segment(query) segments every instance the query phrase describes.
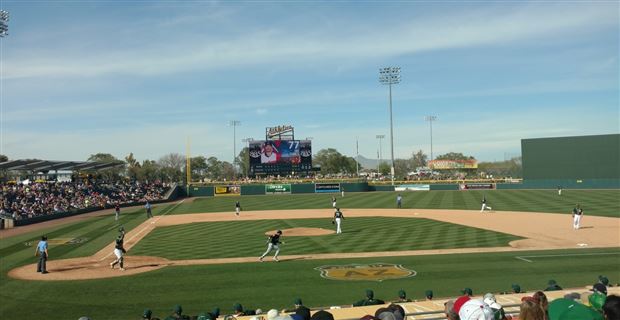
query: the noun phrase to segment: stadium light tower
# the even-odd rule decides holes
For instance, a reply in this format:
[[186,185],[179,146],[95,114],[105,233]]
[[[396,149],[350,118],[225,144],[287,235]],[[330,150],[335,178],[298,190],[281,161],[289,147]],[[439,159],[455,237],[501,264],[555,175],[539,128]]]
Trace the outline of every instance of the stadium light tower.
[[8,28],[9,14],[7,11],[1,10],[0,11],[0,37],[4,37],[4,36],[8,35]]
[[382,161],[382,139],[386,138],[385,137],[385,135],[376,135],[376,137],[379,141],[379,161],[377,167],[377,175],[379,172],[380,165]]
[[237,120],[231,120],[229,123],[229,125],[233,127],[233,166],[235,169],[236,172],[236,165],[237,161],[236,160],[237,156],[236,151],[236,126],[242,125],[241,124],[241,122]]
[[433,160],[433,147],[432,122],[438,120],[437,116],[431,115],[427,116],[425,116],[425,121],[428,121],[430,125],[430,160]]
[[394,177],[395,173],[394,160],[394,150],[393,133],[392,100],[392,85],[400,83],[401,78],[400,73],[400,67],[386,67],[380,68],[379,75],[379,79],[380,83],[389,86],[389,104],[390,126],[391,154],[391,175],[392,185],[394,185]]

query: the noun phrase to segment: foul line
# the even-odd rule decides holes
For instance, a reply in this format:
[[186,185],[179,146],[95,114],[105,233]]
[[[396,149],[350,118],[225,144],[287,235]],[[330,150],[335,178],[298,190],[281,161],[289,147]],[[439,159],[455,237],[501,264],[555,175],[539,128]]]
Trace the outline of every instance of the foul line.
[[[140,230],[127,240],[127,242],[129,242],[145,231],[149,228],[151,224],[155,224],[157,222],[164,216],[168,213],[170,212],[182,203],[183,203],[185,199],[182,199],[182,200],[178,202],[173,206],[166,210],[163,214],[159,215],[155,218],[152,219],[155,221],[151,221],[151,219],[144,221],[146,222],[150,222],[150,224],[148,224]],[[114,253],[112,252],[110,253],[109,253],[98,261],[102,261],[106,259]]]
[[525,261],[530,263],[534,261],[527,259],[526,258],[552,257],[559,257],[580,256],[586,256],[607,255],[620,255],[620,251],[615,253],[610,252],[608,253],[592,253],[572,254],[567,254],[547,255],[540,255],[520,256],[515,256],[515,258],[520,260]]

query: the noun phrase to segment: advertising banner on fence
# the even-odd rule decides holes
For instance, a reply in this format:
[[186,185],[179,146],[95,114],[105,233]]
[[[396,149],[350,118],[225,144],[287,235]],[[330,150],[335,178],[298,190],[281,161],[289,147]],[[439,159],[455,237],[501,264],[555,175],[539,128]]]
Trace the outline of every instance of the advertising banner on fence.
[[465,184],[460,184],[460,190],[477,190],[496,189],[496,185],[493,183],[467,183]]
[[215,186],[214,189],[214,194],[217,196],[225,196],[240,195],[240,186],[236,185],[228,185],[226,186]]
[[268,194],[290,194],[291,192],[291,184],[268,184],[266,185],[265,186],[265,193]]
[[477,160],[474,159],[470,160],[432,160],[427,163],[430,169],[437,170],[444,170],[467,169],[477,169],[478,167]]
[[395,187],[394,191],[429,191],[430,189],[430,185],[426,184],[403,184],[405,185],[400,185]]
[[340,192],[340,184],[338,183],[316,183],[315,186],[315,193],[335,193]]

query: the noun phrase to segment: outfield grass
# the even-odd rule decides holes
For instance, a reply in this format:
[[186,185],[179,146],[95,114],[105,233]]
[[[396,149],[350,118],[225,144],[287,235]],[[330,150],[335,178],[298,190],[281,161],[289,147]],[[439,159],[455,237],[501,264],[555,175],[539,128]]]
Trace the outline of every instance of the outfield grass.
[[[522,211],[560,213],[569,214],[577,202],[582,206],[586,215],[620,217],[620,190],[564,190],[562,196],[558,196],[556,190],[487,190],[485,191],[431,191],[399,192],[403,197],[403,208],[480,210],[480,203],[484,195],[487,199],[489,204],[495,211]],[[264,196],[226,196],[199,198],[190,203],[182,204],[170,213],[173,214],[212,212],[234,212],[235,201],[240,201],[242,206],[243,210],[271,210],[331,208],[331,200],[332,194],[292,194],[290,195]],[[368,192],[364,193],[347,193],[344,198],[337,196],[337,205],[342,208],[395,208],[397,192]]]
[[[84,237],[89,241],[73,245],[52,246],[49,251],[51,260],[91,255],[113,241],[118,227],[112,214],[1,240],[0,248],[0,318],[49,319],[76,319],[86,314],[97,320],[109,319],[120,320],[138,318],[145,307],[152,308],[157,316],[166,317],[173,305],[181,303],[190,315],[219,306],[225,314],[230,312],[233,304],[238,301],[248,308],[276,308],[291,307],[293,297],[302,297],[307,305],[314,306],[345,304],[361,299],[366,288],[373,288],[377,297],[385,299],[395,298],[397,291],[403,287],[411,298],[422,298],[424,290],[433,289],[437,297],[457,296],[462,287],[472,287],[475,293],[508,291],[511,283],[518,283],[527,290],[542,289],[549,279],[555,279],[562,287],[580,287],[593,284],[599,274],[605,275],[614,283],[620,282],[620,248],[606,249],[586,249],[522,252],[375,258],[292,261],[277,263],[260,263],[169,267],[135,276],[96,280],[49,282],[14,280],[6,275],[14,267],[37,262],[33,247],[24,245],[28,241],[37,241],[43,232],[51,238]],[[499,210],[566,212],[578,201],[584,206],[587,213],[619,217],[620,190],[581,191],[566,189],[560,200],[554,191],[486,191],[491,206]],[[315,267],[326,265],[377,262],[401,264],[418,272],[415,277],[400,280],[347,282],[322,279]],[[477,209],[482,192],[403,192],[405,207]],[[331,206],[329,195],[291,195],[287,196],[245,196],[240,198],[244,209],[326,208]],[[236,197],[218,197],[195,201],[184,205],[157,205],[154,210],[155,215],[166,213],[232,211]],[[343,208],[394,207],[396,193],[375,193],[349,194],[337,200]],[[146,214],[141,210],[133,213],[123,211],[121,222],[128,231],[144,221]],[[255,256],[265,249],[263,238],[256,245],[258,252],[251,250]],[[350,218],[344,224],[345,236],[350,227]],[[515,256],[526,256],[532,263],[520,260]],[[288,254],[291,247],[284,246],[282,254]],[[187,248],[195,245],[188,241]]]
[[[339,235],[335,234],[309,237],[287,237],[285,232],[282,239],[286,243],[281,246],[281,254],[341,253],[346,252],[374,252],[477,247],[507,246],[510,241],[522,239],[516,236],[427,219],[379,217],[346,218],[343,222],[343,234]],[[285,220],[270,220],[195,223],[157,228],[140,241],[132,250],[132,254],[164,257],[170,259],[198,259],[258,256],[265,250],[265,231],[302,227],[334,229],[330,219],[293,219]]]

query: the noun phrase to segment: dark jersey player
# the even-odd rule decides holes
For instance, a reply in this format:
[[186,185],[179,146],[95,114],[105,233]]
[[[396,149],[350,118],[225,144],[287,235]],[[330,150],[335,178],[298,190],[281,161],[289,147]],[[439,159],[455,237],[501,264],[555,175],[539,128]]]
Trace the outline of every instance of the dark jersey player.
[[269,236],[269,238],[267,243],[268,247],[267,249],[259,259],[262,263],[264,257],[268,254],[273,250],[277,250],[276,251],[274,255],[273,260],[277,262],[279,261],[277,257],[280,251],[279,247],[279,243],[280,244],[285,242],[280,241],[280,238],[282,234],[282,230],[277,230],[273,235]]

